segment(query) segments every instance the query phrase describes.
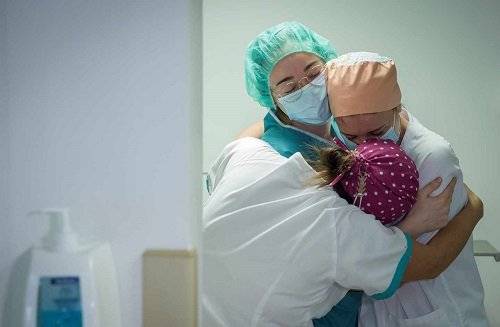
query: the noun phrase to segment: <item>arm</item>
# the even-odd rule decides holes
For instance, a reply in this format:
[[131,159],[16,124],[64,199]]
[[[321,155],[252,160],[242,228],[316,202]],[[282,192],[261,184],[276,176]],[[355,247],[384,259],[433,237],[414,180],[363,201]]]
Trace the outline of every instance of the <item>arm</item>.
[[[337,234],[337,245],[342,254],[337,257],[336,270],[337,281],[346,288],[363,290],[367,294],[378,299],[384,299],[390,297],[403,282],[433,278],[443,271],[456,257],[464,246],[474,227],[482,216],[482,201],[471,192],[468,206],[433,239],[431,243],[424,245],[418,243],[413,240],[409,233],[402,234],[401,229],[394,227],[386,228],[371,217],[355,209],[346,220],[339,220],[338,231],[341,223],[346,222],[341,232]],[[431,195],[440,185],[440,179],[425,186],[419,194],[421,204],[417,207],[412,208],[406,219],[413,227],[424,221],[440,220],[446,223],[449,212],[449,208],[456,180],[452,180],[443,192],[437,196]],[[376,273],[366,274],[367,269]],[[350,231],[355,231],[356,236],[351,235]],[[360,240],[354,243],[353,239]]]
[[[420,181],[421,185],[431,185],[436,182],[436,178],[440,178],[444,182],[434,187],[428,188],[427,186],[419,190],[417,201],[411,211],[420,212],[421,220],[404,219],[398,226],[404,231],[410,234],[422,244],[426,244],[434,236],[438,229],[442,228],[465,207],[468,199],[468,194],[463,182],[463,178],[458,159],[449,144],[438,143],[434,147],[434,151],[425,157],[419,167]],[[443,192],[445,188],[454,177],[456,182],[451,194],[451,204],[448,202],[439,204],[435,197]],[[433,214],[434,209],[440,211],[440,215]]]
[[424,279],[431,279],[436,277],[447,268],[462,250],[470,236],[472,231],[483,215],[483,206],[482,202],[474,193],[469,190],[469,201],[465,208],[444,228],[439,231],[426,246],[414,241],[414,251],[403,278],[403,282],[407,282]]
[[245,137],[250,137],[261,138],[264,132],[264,124],[263,120],[261,120],[254,123],[240,132],[236,137],[237,139]]
[[[468,193],[463,182],[463,177],[458,158],[455,154],[450,144],[446,142],[440,142],[435,145],[432,152],[423,161],[419,168],[419,172],[422,183],[426,183],[433,178],[438,177],[442,177],[445,186],[454,176],[457,180],[453,193],[448,217],[448,221],[454,217],[463,209],[467,202],[468,198]],[[429,242],[432,237],[436,234],[436,231],[429,233],[427,233],[418,238],[418,242],[425,244]],[[440,187],[432,193],[435,195],[440,194],[443,190],[444,187]]]
[[447,225],[450,208],[450,203],[452,200],[453,190],[456,184],[456,178],[452,178],[451,182],[449,182],[445,190],[439,195],[433,196],[442,185],[442,179],[438,177],[418,191],[417,197],[417,201],[403,221],[396,226],[414,238],[418,238],[423,234],[429,232],[445,227]]

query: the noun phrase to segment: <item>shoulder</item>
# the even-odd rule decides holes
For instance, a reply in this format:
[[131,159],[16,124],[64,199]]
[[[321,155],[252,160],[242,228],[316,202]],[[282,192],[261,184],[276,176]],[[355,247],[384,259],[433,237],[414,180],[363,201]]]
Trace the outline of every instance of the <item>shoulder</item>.
[[243,137],[232,142],[225,146],[221,154],[222,157],[230,158],[232,162],[246,160],[252,158],[259,158],[266,159],[264,158],[275,159],[283,159],[284,158],[278,154],[269,143],[257,138],[251,137]]
[[431,163],[450,164],[457,165],[460,163],[450,143],[443,138],[439,137],[434,140],[430,140],[428,145],[433,150],[429,152],[425,160]]
[[245,137],[236,140],[226,145],[217,158],[212,164],[207,177],[207,185],[209,185],[209,192],[211,192],[227,174],[235,170],[243,173],[245,171],[249,172],[259,168],[257,162],[263,161],[278,163],[286,159],[272,149],[270,145],[260,139],[249,137]]
[[420,170],[422,165],[430,165],[436,168],[443,165],[458,165],[458,159],[451,145],[444,137],[422,125],[416,118],[412,117],[409,125],[402,145],[404,150],[410,155]]
[[238,139],[226,145],[225,150],[237,149],[241,151],[248,150],[260,149],[269,148],[270,146],[268,143],[258,138],[252,137],[244,137],[239,139]]
[[434,194],[439,194],[446,186],[453,177],[457,177],[458,181],[457,188],[459,188],[463,178],[458,157],[456,155],[450,143],[443,137],[420,124],[413,116],[407,130],[407,134],[408,138],[403,140],[403,148],[410,156],[416,165],[419,175],[419,180],[420,186],[424,185],[438,177],[443,178],[443,182],[440,187],[436,190]]

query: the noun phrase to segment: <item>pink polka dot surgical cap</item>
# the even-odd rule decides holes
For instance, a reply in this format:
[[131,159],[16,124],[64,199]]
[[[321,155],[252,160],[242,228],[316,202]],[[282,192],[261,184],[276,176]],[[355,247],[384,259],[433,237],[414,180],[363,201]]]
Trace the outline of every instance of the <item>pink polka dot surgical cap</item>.
[[353,151],[354,160],[349,170],[345,172],[338,182],[343,189],[351,199],[352,203],[367,213],[372,214],[385,225],[392,225],[400,221],[410,210],[416,201],[419,185],[419,175],[415,164],[399,146],[391,140],[369,139],[358,145]]

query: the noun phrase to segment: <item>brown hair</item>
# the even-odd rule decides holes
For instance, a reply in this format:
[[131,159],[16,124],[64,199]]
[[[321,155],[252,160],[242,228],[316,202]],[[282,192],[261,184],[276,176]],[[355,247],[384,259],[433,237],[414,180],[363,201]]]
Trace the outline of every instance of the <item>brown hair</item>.
[[353,153],[337,146],[322,148],[315,148],[317,159],[310,162],[311,166],[319,173],[312,179],[312,185],[323,186],[329,185],[335,178],[349,170],[354,162],[354,157]]
[[282,109],[277,106],[276,107],[276,115],[280,121],[286,125],[292,125],[292,122],[288,116],[282,110]]

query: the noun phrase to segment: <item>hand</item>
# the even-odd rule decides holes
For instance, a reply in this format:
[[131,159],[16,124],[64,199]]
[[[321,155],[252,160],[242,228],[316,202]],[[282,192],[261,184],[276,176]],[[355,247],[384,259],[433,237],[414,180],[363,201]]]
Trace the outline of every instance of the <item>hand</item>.
[[454,177],[443,192],[435,197],[430,195],[441,185],[442,179],[438,178],[431,182],[421,189],[418,193],[416,202],[406,217],[397,227],[398,227],[405,232],[409,233],[416,238],[425,233],[440,229],[446,226],[449,219],[448,217],[453,193],[456,182],[456,178]]

